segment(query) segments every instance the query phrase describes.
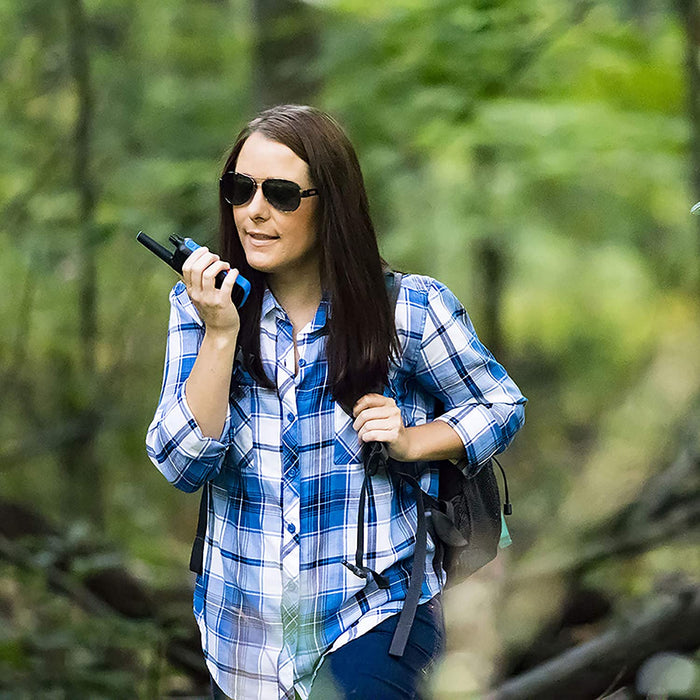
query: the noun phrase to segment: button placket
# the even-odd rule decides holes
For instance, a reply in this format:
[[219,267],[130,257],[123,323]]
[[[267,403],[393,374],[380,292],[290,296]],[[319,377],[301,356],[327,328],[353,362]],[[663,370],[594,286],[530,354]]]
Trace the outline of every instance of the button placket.
[[294,346],[291,333],[291,325],[288,321],[279,319],[276,348],[278,370],[277,375],[278,392],[281,403],[281,455],[282,477],[281,481],[282,513],[282,540],[281,556],[283,585],[281,607],[285,647],[293,658],[296,645],[298,622],[298,581],[300,562],[299,531],[299,509],[300,505],[298,481],[299,469],[299,424],[296,400],[296,384],[294,374]]

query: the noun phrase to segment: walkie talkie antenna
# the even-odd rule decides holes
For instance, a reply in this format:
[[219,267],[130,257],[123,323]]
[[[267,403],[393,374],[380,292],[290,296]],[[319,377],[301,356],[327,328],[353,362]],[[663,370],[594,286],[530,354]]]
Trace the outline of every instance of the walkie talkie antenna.
[[173,253],[141,231],[137,235],[137,240],[156,255],[169,265],[172,267]]

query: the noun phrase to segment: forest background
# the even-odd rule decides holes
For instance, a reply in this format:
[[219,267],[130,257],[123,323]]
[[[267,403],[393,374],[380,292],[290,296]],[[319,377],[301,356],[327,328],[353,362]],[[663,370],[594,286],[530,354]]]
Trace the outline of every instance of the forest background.
[[700,697],[686,673],[698,671],[700,388],[700,228],[688,210],[700,196],[700,12],[697,1],[650,0],[315,0],[174,0],[152,4],[133,0],[1,0],[0,37],[0,314],[0,698],[123,698],[204,697],[206,686],[191,609],[192,580],[186,567],[199,499],[170,487],[145,456],[144,438],[160,389],[172,273],[133,240],[139,229],[164,242],[171,232],[216,244],[218,172],[239,128],[262,107],[281,102],[309,102],[333,113],[346,128],[360,155],[383,255],[397,268],[435,276],[450,286],[467,307],[477,330],[529,398],[526,426],[504,458],[515,511],[509,522],[515,543],[481,573],[445,594],[449,650],[432,683],[435,698],[479,697],[490,690],[502,698],[678,696]]

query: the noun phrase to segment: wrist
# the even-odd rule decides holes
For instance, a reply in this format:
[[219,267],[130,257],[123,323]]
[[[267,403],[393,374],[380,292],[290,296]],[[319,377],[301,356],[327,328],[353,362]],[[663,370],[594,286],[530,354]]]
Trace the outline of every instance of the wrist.
[[397,451],[400,455],[396,458],[400,461],[408,462],[420,461],[420,436],[416,434],[416,427],[405,427],[403,430],[403,434],[399,450]]
[[203,342],[215,349],[223,352],[235,350],[238,333],[238,329],[221,329],[213,327],[206,327],[205,334]]

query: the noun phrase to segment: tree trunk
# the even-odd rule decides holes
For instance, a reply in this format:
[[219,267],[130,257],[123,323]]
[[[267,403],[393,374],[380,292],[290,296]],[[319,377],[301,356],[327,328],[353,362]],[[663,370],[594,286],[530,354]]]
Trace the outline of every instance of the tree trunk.
[[507,263],[503,248],[502,240],[492,222],[497,219],[491,194],[497,155],[491,146],[481,145],[476,148],[475,169],[475,176],[479,184],[482,205],[483,220],[489,222],[483,232],[483,237],[476,244],[475,256],[477,268],[476,275],[480,292],[477,297],[480,301],[482,318],[478,331],[481,339],[498,360],[506,364],[502,317],[502,299],[507,273]]
[[316,64],[318,31],[314,21],[315,11],[310,5],[299,0],[254,0],[253,7],[256,37],[253,59],[254,82],[253,91],[256,96],[257,108],[262,109],[276,104],[309,102],[317,90]]
[[[690,127],[689,157],[690,161],[690,182],[692,190],[693,202],[700,201],[700,62],[699,58],[700,38],[700,10],[697,0],[676,0],[682,24],[685,31],[685,62],[687,86],[687,108]],[[696,230],[699,244],[700,242],[700,217],[696,218]]]
[[102,525],[103,519],[102,481],[96,451],[96,436],[98,421],[95,401],[97,397],[96,347],[97,343],[97,289],[96,240],[94,214],[96,197],[91,169],[91,137],[93,117],[93,93],[91,84],[88,48],[88,30],[82,0],[66,0],[68,23],[68,43],[71,69],[78,101],[78,113],[74,133],[73,185],[79,195],[78,224],[81,234],[78,254],[78,272],[79,362],[77,367],[69,365],[62,390],[73,395],[66,396],[65,406],[70,407],[67,419],[81,424],[84,428],[79,438],[66,444],[61,453],[61,461],[67,476],[65,499],[66,513],[70,516],[86,517],[95,525]]
[[504,356],[505,348],[503,333],[502,312],[502,303],[506,266],[504,253],[494,239],[484,239],[478,251],[478,262],[483,282],[483,309],[482,334],[485,344],[498,360],[505,364],[507,360]]

